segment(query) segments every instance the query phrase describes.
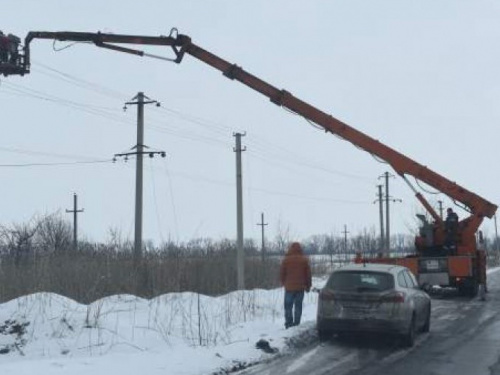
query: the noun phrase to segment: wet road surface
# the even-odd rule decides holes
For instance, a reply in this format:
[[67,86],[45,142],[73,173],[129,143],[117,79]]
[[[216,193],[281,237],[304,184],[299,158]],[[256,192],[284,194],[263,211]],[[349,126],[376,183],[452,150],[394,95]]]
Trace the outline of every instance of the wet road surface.
[[[500,375],[500,272],[495,272],[488,275],[489,292],[486,301],[458,297],[452,292],[433,297],[431,328],[430,333],[418,335],[414,348],[402,350],[400,342],[396,339],[379,335],[361,335],[345,337],[333,337],[329,341],[321,343],[316,339],[311,340],[308,344],[268,363],[264,363],[238,373],[242,375],[325,375],[329,374],[342,375],[448,375]],[[310,334],[315,335],[314,326],[311,325]]]

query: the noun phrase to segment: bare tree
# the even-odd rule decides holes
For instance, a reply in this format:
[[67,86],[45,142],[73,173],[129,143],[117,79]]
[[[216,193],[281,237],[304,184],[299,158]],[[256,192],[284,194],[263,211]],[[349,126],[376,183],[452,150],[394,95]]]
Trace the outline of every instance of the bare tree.
[[275,236],[275,251],[279,254],[285,254],[286,251],[289,243],[290,243],[290,228],[287,224],[284,228],[281,221],[282,220],[278,221],[278,225],[277,232]]
[[69,250],[72,246],[72,231],[71,224],[62,218],[60,212],[58,212],[39,219],[37,225],[38,230],[36,234],[36,239],[41,250],[48,252],[60,252]]
[[36,251],[34,238],[36,233],[38,230],[38,226],[34,219],[31,219],[29,223],[13,224],[10,226],[0,226],[0,237],[2,242],[7,249],[9,254],[14,257],[16,266],[18,266],[23,258]]
[[326,241],[326,235],[315,235],[308,237],[304,242],[304,247],[306,252],[310,254],[317,254],[321,253],[324,247],[324,245]]

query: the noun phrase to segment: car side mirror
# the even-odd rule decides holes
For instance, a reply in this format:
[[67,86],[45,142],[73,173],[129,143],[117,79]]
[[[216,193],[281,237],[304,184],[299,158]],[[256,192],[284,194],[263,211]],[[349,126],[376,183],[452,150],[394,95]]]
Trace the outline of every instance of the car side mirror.
[[423,283],[425,284],[420,285],[418,288],[423,291],[427,293],[431,290],[432,286],[427,283]]

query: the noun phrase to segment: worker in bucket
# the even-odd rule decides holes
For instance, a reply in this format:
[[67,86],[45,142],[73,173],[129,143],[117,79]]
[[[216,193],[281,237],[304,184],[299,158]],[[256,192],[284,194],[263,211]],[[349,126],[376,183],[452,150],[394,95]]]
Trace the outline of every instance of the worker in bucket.
[[285,290],[284,302],[285,318],[285,328],[299,325],[301,320],[304,292],[309,292],[311,285],[311,271],[308,258],[304,255],[301,245],[297,242],[293,242],[290,246],[281,264],[280,271],[280,280]]
[[10,33],[7,37],[8,42],[8,46],[10,57],[9,62],[14,65],[17,65],[19,56],[19,47],[21,40],[16,36]]

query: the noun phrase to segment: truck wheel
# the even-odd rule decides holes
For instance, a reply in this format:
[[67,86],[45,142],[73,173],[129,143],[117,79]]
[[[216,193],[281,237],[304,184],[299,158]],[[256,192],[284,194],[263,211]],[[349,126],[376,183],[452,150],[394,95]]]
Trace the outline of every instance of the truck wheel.
[[477,296],[479,287],[478,282],[475,280],[471,280],[468,286],[468,293],[469,297],[473,298]]
[[486,299],[486,286],[484,284],[480,284],[479,287],[479,292],[478,290],[479,297],[481,301],[485,301]]
[[458,288],[458,293],[461,297],[462,296],[473,298],[477,296],[479,287],[477,281],[471,279],[467,279],[460,283],[457,288]]
[[466,286],[462,283],[460,283],[457,287],[458,291],[458,295],[461,296],[466,296],[467,292],[466,294]]

